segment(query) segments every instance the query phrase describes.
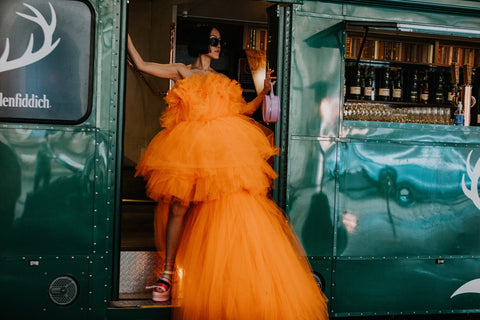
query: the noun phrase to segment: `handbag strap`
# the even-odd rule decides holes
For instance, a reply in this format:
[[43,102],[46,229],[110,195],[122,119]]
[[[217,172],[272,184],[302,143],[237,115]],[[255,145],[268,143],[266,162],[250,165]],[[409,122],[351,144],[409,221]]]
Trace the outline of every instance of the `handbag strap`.
[[270,86],[271,88],[270,93],[270,97],[271,97],[275,96],[274,89],[272,83],[273,82],[270,82]]

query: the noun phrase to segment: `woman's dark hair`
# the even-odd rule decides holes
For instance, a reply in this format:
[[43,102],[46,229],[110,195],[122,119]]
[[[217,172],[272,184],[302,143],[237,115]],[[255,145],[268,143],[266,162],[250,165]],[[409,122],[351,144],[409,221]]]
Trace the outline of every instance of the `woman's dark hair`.
[[206,54],[209,53],[209,41],[211,30],[216,27],[210,26],[199,26],[194,28],[190,34],[189,39],[188,50],[188,54],[193,57],[196,58],[202,54]]

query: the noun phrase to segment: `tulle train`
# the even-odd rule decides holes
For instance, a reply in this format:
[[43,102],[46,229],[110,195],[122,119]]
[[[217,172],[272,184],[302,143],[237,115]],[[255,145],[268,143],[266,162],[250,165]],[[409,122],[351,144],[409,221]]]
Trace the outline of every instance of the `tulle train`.
[[183,239],[177,255],[177,278],[174,287],[174,304],[180,305],[174,318],[189,319],[309,319],[327,319],[326,299],[313,279],[311,271],[302,249],[285,218],[273,201],[263,196],[253,196],[246,192],[240,192],[218,200],[201,203],[192,208],[188,214]]

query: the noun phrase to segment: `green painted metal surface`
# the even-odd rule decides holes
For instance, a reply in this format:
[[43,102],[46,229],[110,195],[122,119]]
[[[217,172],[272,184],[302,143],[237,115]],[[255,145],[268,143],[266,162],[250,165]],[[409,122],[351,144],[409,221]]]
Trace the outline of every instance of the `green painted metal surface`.
[[[2,317],[13,319],[38,317],[48,319],[104,319],[107,303],[111,300],[114,270],[114,239],[118,197],[118,156],[121,152],[121,136],[123,97],[123,77],[124,59],[122,39],[124,35],[126,6],[125,1],[75,1],[79,6],[90,7],[92,20],[91,39],[93,58],[93,87],[90,95],[92,110],[88,117],[79,124],[69,125],[54,123],[4,122],[0,124],[0,157],[2,165],[2,179],[8,183],[6,190],[13,190],[2,199],[2,233],[0,253],[0,299],[2,306]],[[72,302],[61,306],[55,298],[69,291],[52,287],[56,279],[64,276],[74,280],[77,289]],[[33,7],[44,8],[48,1],[38,0],[29,2]],[[69,65],[71,56],[65,55],[55,63]],[[69,28],[60,22],[66,17],[59,17],[57,28]],[[59,46],[69,43],[66,38],[62,38]],[[7,200],[13,200],[9,204],[4,206]],[[62,88],[67,91],[76,88]],[[30,90],[26,83],[25,90]],[[63,90],[59,83],[58,90]]]
[[286,210],[311,260],[313,269],[324,277],[331,316],[462,313],[480,311],[480,293],[453,294],[465,284],[479,278],[480,240],[477,230],[480,223],[480,210],[462,188],[462,178],[468,191],[478,184],[467,175],[467,167],[472,167],[480,156],[479,127],[456,127],[452,126],[342,120],[343,100],[345,26],[348,21],[389,21],[412,24],[412,33],[431,25],[430,33],[478,36],[470,31],[478,30],[480,4],[467,1],[452,4],[445,1],[306,1],[292,5],[291,30],[291,69],[284,77],[289,83],[288,120],[284,129],[288,132],[287,175],[281,176],[286,186]]
[[[345,21],[393,21],[421,25],[445,26],[469,30],[479,28],[480,4],[472,1],[392,1],[285,1],[279,8],[278,20],[271,20],[278,25],[277,59],[278,91],[284,105],[281,122],[277,126],[277,141],[283,152],[276,165],[281,177],[275,192],[277,200],[286,210],[304,246],[313,268],[324,283],[332,316],[420,313],[446,313],[479,312],[480,296],[474,293],[452,296],[453,292],[469,281],[480,277],[479,260],[478,210],[462,190],[461,183],[467,164],[473,165],[480,156],[479,128],[460,128],[445,126],[349,121],[342,121],[344,63]],[[117,266],[119,181],[121,154],[124,48],[126,5],[124,1],[92,1],[94,61],[93,69],[92,112],[81,124],[72,125],[1,122],[0,127],[0,165],[3,180],[9,187],[1,190],[6,199],[15,199],[12,203],[2,202],[2,217],[8,217],[2,225],[0,256],[0,272],[2,316],[89,319],[169,316],[169,310],[107,310],[107,303],[115,297]],[[49,287],[54,279],[66,275],[74,278],[79,289],[77,298],[67,306],[57,306],[49,297]],[[34,298],[25,309],[26,287]],[[472,182],[467,178],[466,187],[471,188]]]

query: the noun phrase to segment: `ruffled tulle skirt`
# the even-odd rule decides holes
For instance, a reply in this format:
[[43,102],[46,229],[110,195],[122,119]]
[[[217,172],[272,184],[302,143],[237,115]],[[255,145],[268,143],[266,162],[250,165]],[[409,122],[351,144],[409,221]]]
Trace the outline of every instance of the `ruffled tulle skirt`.
[[181,201],[186,205],[190,203],[216,199],[228,194],[248,189],[252,194],[267,193],[276,174],[266,160],[272,157],[277,151],[265,134],[266,129],[247,117],[239,115],[218,118],[210,121],[183,121],[172,128],[161,131],[151,142],[137,167],[137,175],[144,176],[147,180],[147,194],[153,199],[159,201],[166,198],[173,197]]
[[306,319],[327,319],[325,299],[313,277],[300,245],[285,218],[273,201],[263,196],[253,196],[247,192],[240,192],[217,200],[204,202],[191,208],[187,216],[185,234],[177,255],[177,284],[174,288],[174,303],[182,306],[177,310],[176,318],[185,319]]
[[165,229],[169,205],[174,199],[190,206],[186,216],[184,233],[176,256],[176,276],[173,287],[172,303],[176,305],[174,316],[179,319],[327,319],[326,298],[316,284],[303,249],[282,212],[267,195],[276,174],[267,161],[278,151],[266,137],[265,131],[252,120],[243,116],[230,116],[207,121],[185,121],[161,132],[152,140],[137,168],[138,174],[148,179],[147,186],[148,195],[159,202],[155,220],[157,246],[161,251],[164,247]]

